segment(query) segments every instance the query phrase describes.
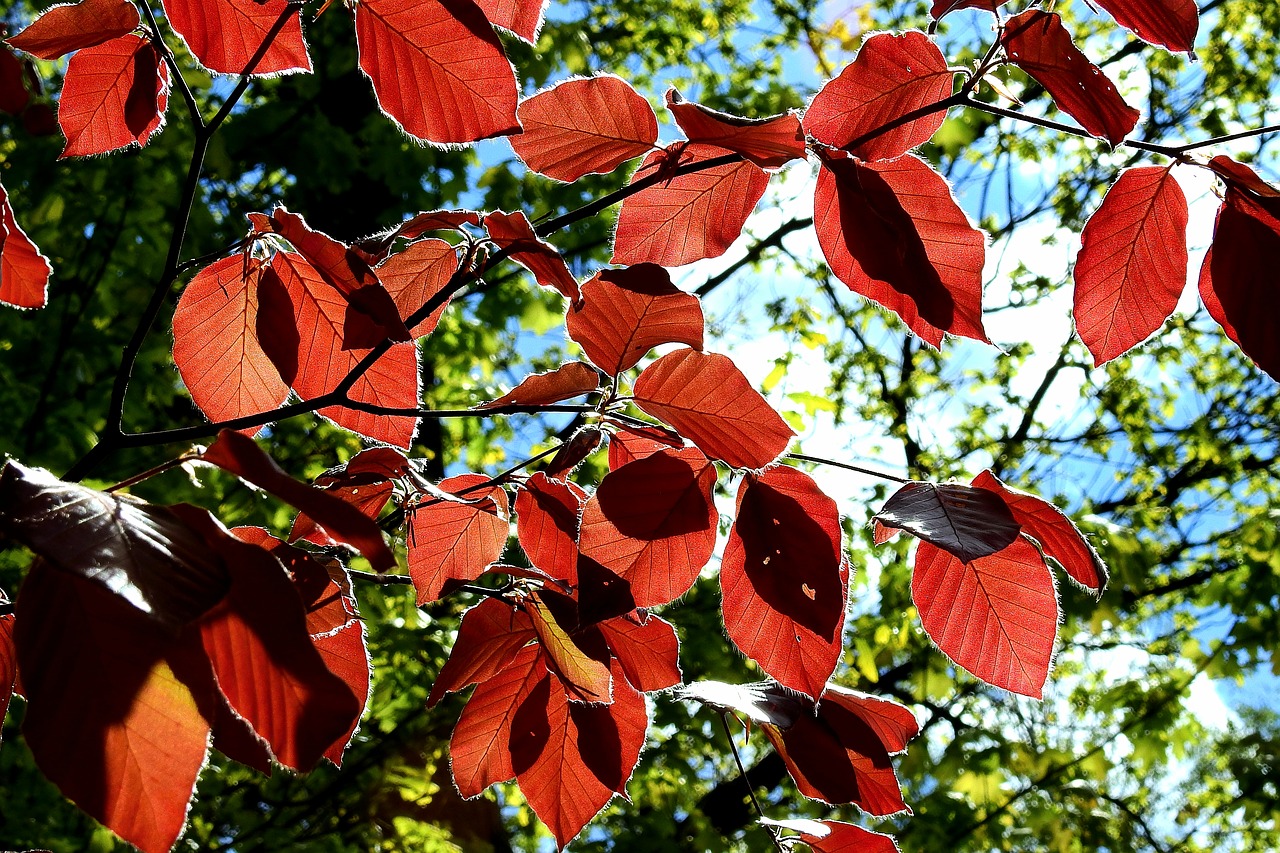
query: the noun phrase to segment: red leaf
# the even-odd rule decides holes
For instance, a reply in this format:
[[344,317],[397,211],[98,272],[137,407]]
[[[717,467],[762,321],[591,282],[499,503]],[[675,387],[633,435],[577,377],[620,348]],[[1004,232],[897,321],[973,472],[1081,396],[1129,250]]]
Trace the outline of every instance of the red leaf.
[[526,646],[509,665],[477,687],[460,716],[453,732],[450,747],[451,770],[458,790],[466,798],[478,796],[488,785],[513,779],[517,774],[512,764],[512,725],[517,714],[536,686],[546,692],[551,682],[538,646]]
[[306,513],[326,528],[332,536],[354,547],[368,560],[375,571],[385,571],[396,566],[395,558],[385,543],[380,529],[372,519],[341,499],[294,479],[286,473],[251,439],[239,433],[224,429],[202,456],[203,461],[214,464],[263,489]]
[[1192,53],[1199,23],[1199,11],[1195,0],[1096,0],[1098,6],[1110,13],[1120,25],[1133,32],[1148,43],[1160,45],[1174,52]]
[[380,108],[401,128],[418,139],[439,144],[466,143],[520,131],[515,111],[518,93],[514,71],[483,11],[471,0],[363,0],[354,8],[360,68],[371,80]]
[[511,747],[517,782],[529,805],[552,833],[559,848],[564,848],[616,793],[623,793],[643,747],[648,720],[643,696],[619,677],[613,704],[587,706],[572,701],[554,679],[539,684],[522,705],[516,717],[528,724],[514,727]]
[[[265,39],[274,24],[287,7],[285,0],[162,0],[168,21],[183,39],[194,56],[205,68],[217,73],[238,75],[247,70],[248,63]],[[303,37],[299,15],[295,11],[273,40],[263,57],[251,70],[255,75],[271,75],[300,71],[309,72],[312,68]]]
[[370,667],[363,622],[353,621],[335,633],[312,637],[312,641],[329,671],[342,680],[355,696],[359,709],[346,732],[331,744],[325,753],[325,758],[341,767],[343,754],[359,724],[359,719],[368,700],[370,689]]
[[401,317],[401,312],[395,301],[374,272],[356,251],[326,234],[312,229],[301,216],[291,213],[282,206],[277,206],[271,214],[270,221],[273,232],[286,238],[319,275],[322,280],[339,294],[359,316],[354,316],[348,311],[343,328],[343,349],[370,348],[387,338],[393,341],[408,341],[412,338]]
[[[13,640],[14,618],[12,613],[0,615],[0,722],[4,719],[17,678],[17,666],[16,653]],[[8,604],[8,599],[0,591],[0,602]]]
[[[647,607],[668,603],[688,591],[713,554],[719,517],[712,494],[718,476],[715,468],[697,448],[663,449],[625,465],[606,475],[583,509],[579,542],[581,553],[622,578],[628,584],[634,606]],[[581,592],[585,608],[589,604],[587,591]]]
[[1021,529],[1006,502],[983,489],[957,484],[942,484],[914,481],[904,485],[888,499],[874,520],[886,527],[904,530],[949,552],[965,563],[1003,550],[1016,540]]
[[641,616],[638,612],[602,621],[599,626],[626,679],[635,689],[646,692],[663,690],[681,684],[682,678],[679,663],[679,641],[674,627],[668,622],[652,614]]
[[[408,318],[427,303],[429,299],[445,289],[458,269],[458,261],[454,247],[445,241],[437,239],[425,239],[414,243],[403,251],[391,256],[376,269],[376,274],[394,301],[401,317]],[[411,337],[416,338],[432,334],[450,300],[446,299],[426,318],[409,330]]]
[[543,22],[548,0],[475,0],[491,24],[509,31],[531,44],[535,43]]
[[1113,146],[1119,144],[1136,126],[1140,112],[1126,104],[1111,81],[1074,44],[1059,15],[1032,8],[1006,22],[1001,42],[1010,60],[1044,87],[1048,91],[1057,107],[1070,115],[1091,135],[1106,138]]
[[[376,519],[386,504],[394,489],[392,480],[405,476],[408,472],[407,460],[400,452],[389,448],[378,447],[359,452],[337,473],[328,472],[316,480],[317,486],[350,505],[368,518]],[[300,513],[295,520],[290,535],[290,541],[304,540],[323,545],[338,544],[336,540],[305,513]]]
[[781,685],[816,699],[820,697],[840,657],[850,572],[841,548],[842,534],[837,506],[806,474],[785,465],[743,478],[737,494],[736,515],[721,561],[722,606],[726,631],[735,645]]
[[521,103],[516,113],[525,131],[510,138],[515,154],[532,170],[560,181],[571,182],[591,173],[608,174],[625,161],[646,153],[658,139],[657,119],[648,102],[626,82],[612,74],[594,77],[570,79],[534,95]]
[[870,831],[856,825],[830,820],[820,821],[829,831],[823,836],[801,833],[800,838],[807,843],[815,853],[895,853],[899,850],[892,836]]
[[456,231],[460,233],[466,233],[461,226],[465,224],[477,225],[481,222],[479,212],[468,210],[436,210],[420,212],[400,225],[376,235],[354,242],[351,247],[370,263],[377,263],[385,259],[396,239],[414,240],[429,232],[440,231]]
[[835,78],[827,82],[811,102],[804,116],[804,129],[820,142],[835,148],[845,148],[862,160],[879,160],[895,158],[928,141],[941,126],[945,117],[945,109],[940,109],[854,145],[860,139],[908,113],[943,101],[951,95],[954,74],[937,46],[922,32],[911,31],[900,34],[878,33],[867,39],[854,60]]
[[784,452],[794,433],[753,387],[727,356],[681,349],[663,356],[644,369],[634,386],[635,402],[641,409],[669,424],[693,442],[707,455],[738,468],[763,468]]
[[[211,421],[218,422],[279,408],[288,397],[289,389],[258,342],[258,289],[265,262],[236,254],[203,268],[183,290],[173,317],[175,363],[196,405]],[[262,427],[254,427],[250,434],[256,434]]]
[[303,602],[280,563],[264,548],[241,541],[207,520],[205,538],[226,563],[232,579],[228,597],[199,621],[200,636],[220,689],[232,708],[265,740],[280,763],[297,770],[310,770],[331,746],[350,733],[363,708],[344,681],[331,673],[310,639]]
[[447,478],[438,484],[439,491],[460,496],[458,501],[427,497],[409,509],[408,565],[415,586],[419,605],[438,599],[447,580],[470,581],[479,577],[487,567],[500,557],[505,547],[509,531],[507,495],[500,486],[484,485],[489,479],[479,474],[470,473]]
[[548,667],[558,678],[556,682],[572,693],[574,702],[607,703],[614,701],[613,681],[608,663],[608,648],[602,643],[591,642],[600,639],[598,633],[577,631],[571,636],[569,628],[560,621],[568,614],[553,612],[572,602],[562,595],[543,589],[526,601],[525,610],[531,619],[538,643],[547,659]]
[[585,496],[583,490],[575,484],[547,478],[546,474],[539,472],[531,476],[517,494],[515,508],[518,519],[518,538],[531,564],[571,584],[577,583],[577,570],[579,516]]
[[4,187],[0,184],[0,302],[18,308],[30,309],[41,308],[47,303],[47,287],[52,268],[48,258],[44,256],[17,223],[8,195]]
[[77,806],[127,841],[150,853],[167,853],[181,833],[197,776],[205,760],[210,727],[197,704],[212,699],[214,687],[208,678],[196,686],[200,698],[176,676],[173,641],[157,625],[101,587],[37,561],[26,577],[17,604],[15,639],[28,709],[22,732],[41,771]]
[[127,0],[81,0],[81,2],[57,5],[49,8],[22,32],[8,39],[12,46],[45,60],[53,60],[78,49],[94,47],[115,38],[132,33],[141,23],[136,6]]
[[761,726],[783,759],[801,794],[833,804],[852,803],[871,815],[882,816],[911,811],[903,800],[889,756],[906,748],[906,743],[919,732],[912,712],[897,703],[831,685],[826,692],[815,716],[809,713],[800,714],[790,727],[781,729],[771,724]]
[[487,598],[464,614],[450,655],[433,685],[427,705],[432,708],[448,693],[463,689],[473,683],[489,681],[510,665],[521,651],[536,636],[531,619],[523,610],[495,598]]
[[553,246],[538,238],[530,222],[521,210],[510,213],[495,211],[484,216],[484,224],[492,241],[501,249],[509,251],[511,259],[532,272],[539,285],[555,290],[575,304],[581,298],[577,281],[569,270],[562,256]]
[[546,465],[545,474],[552,479],[566,480],[575,468],[593,454],[599,446],[605,433],[601,427],[593,425],[584,425],[575,431],[568,441],[560,445],[556,453]]
[[1081,236],[1082,247],[1074,269],[1075,290],[1074,313],[1078,333],[1099,366],[1128,351],[1156,331],[1174,311],[1186,281],[1188,259],[1186,236],[1188,209],[1184,194],[1168,168],[1150,166],[1127,169],[1107,194],[1100,208],[1088,221]]
[[973,481],[973,486],[995,492],[1006,503],[1024,532],[1040,543],[1045,555],[1057,561],[1072,580],[1099,596],[1107,583],[1108,573],[1105,565],[1096,551],[1071,520],[1055,505],[1034,495],[1007,486],[988,470],[980,473]]
[[480,410],[506,406],[524,406],[535,407],[553,404],[597,390],[601,380],[600,374],[582,362],[574,361],[565,363],[553,370],[528,376],[509,392],[494,400],[473,407]]
[[6,44],[0,47],[0,111],[16,116],[24,111],[31,99],[31,95],[27,88],[26,79],[29,60],[25,61],[19,59]]
[[882,545],[896,537],[899,531],[895,529],[888,527],[878,520],[873,519],[873,541],[876,546]]
[[[1236,161],[1225,155],[1218,155],[1209,160],[1209,168],[1222,178],[1226,183],[1265,199],[1280,198],[1280,191],[1266,182],[1250,167]],[[1273,202],[1264,202],[1265,206]]]
[[[304,401],[330,393],[369,352],[365,349],[343,349],[344,329],[352,316],[349,303],[323,281],[318,272],[298,254],[279,251],[271,262],[271,274],[263,274],[259,294],[259,340],[282,376]],[[414,410],[420,403],[418,353],[414,343],[395,344],[357,380],[346,396],[353,402]],[[346,428],[374,440],[407,450],[418,427],[414,416],[376,414],[337,406],[321,407],[319,414]],[[362,313],[355,315],[370,323]]]
[[1057,629],[1058,613],[1057,593],[1051,574],[1035,546],[1021,537],[1000,552],[967,563],[925,541],[918,543],[912,580],[912,595],[926,633],[951,660],[987,683],[1039,699],[1049,671]]
[[610,471],[614,471],[631,461],[645,457],[665,448],[680,448],[684,446],[680,440],[667,430],[657,427],[643,427],[627,424],[611,434],[609,439],[608,462]]
[[815,225],[822,250],[834,274],[851,289],[896,313],[914,333],[937,349],[946,333],[988,342],[981,318],[982,272],[985,260],[985,234],[975,228],[955,201],[945,179],[913,154],[892,161],[864,163],[848,158],[827,158],[819,172],[815,197]]
[[1217,215],[1213,241],[1200,270],[1199,291],[1206,308],[1227,334],[1260,369],[1280,382],[1280,338],[1274,309],[1275,271],[1258,259],[1276,257],[1280,249],[1280,206],[1267,207],[1261,200],[1229,183],[1226,195]]
[[[612,263],[632,265],[647,262],[668,266],[678,266],[722,255],[739,236],[743,226],[765,191],[769,175],[752,162],[729,163],[670,178],[631,195],[623,202],[618,216]],[[632,179],[633,183],[652,174],[654,169],[662,170],[713,159],[732,152],[712,145],[678,142],[661,151],[650,154]]]
[[805,136],[798,117],[790,113],[762,119],[745,118],[721,112],[683,99],[679,92],[673,88],[668,90],[665,97],[666,105],[678,125],[691,142],[711,144],[740,154],[763,169],[777,168],[792,160],[805,158]]
[[613,377],[634,366],[654,347],[666,343],[683,343],[699,351],[703,348],[704,317],[698,297],[680,291],[671,281],[669,273],[660,266],[644,263],[623,269],[602,270],[582,285],[581,299],[570,306],[566,319],[566,329],[570,338],[581,345],[591,361]]
[[68,62],[57,118],[67,141],[60,158],[108,153],[133,144],[144,145],[161,126],[169,95],[169,71],[150,42],[136,35],[126,35],[95,46],[79,50]]

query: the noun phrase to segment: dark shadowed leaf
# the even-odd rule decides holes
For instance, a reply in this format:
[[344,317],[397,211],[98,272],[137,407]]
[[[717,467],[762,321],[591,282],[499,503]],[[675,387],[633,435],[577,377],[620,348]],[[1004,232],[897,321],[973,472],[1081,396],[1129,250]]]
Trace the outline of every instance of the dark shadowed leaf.
[[[345,465],[324,474],[314,482],[317,487],[354,507],[357,511],[371,519],[376,519],[386,504],[394,489],[393,480],[408,474],[408,462],[402,453],[390,448],[375,447],[359,452]],[[289,537],[290,541],[304,540],[323,545],[337,544],[337,540],[303,511],[295,520]]]
[[904,485],[885,503],[874,519],[884,526],[904,530],[953,554],[962,561],[968,562],[1001,550],[1016,540],[1020,531],[1019,524],[1004,501],[989,491],[958,484],[936,484],[925,482],[912,482]]

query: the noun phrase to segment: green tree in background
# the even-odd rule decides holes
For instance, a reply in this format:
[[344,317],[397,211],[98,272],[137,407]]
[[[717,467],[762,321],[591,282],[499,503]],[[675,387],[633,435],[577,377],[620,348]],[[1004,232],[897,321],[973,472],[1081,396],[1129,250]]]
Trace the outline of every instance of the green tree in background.
[[[1140,162],[1138,152],[988,113],[955,109],[922,153],[953,185],[966,211],[992,236],[989,257],[1003,256],[983,306],[990,317],[1057,317],[1060,330],[1029,334],[1030,318],[991,333],[1002,352],[964,341],[933,350],[880,308],[846,290],[807,236],[812,163],[793,164],[726,259],[677,273],[676,284],[703,297],[717,352],[762,339],[763,389],[817,456],[921,479],[967,482],[982,468],[1064,507],[1091,537],[1112,575],[1099,602],[1063,584],[1057,657],[1043,703],[990,688],[952,664],[926,638],[912,602],[908,537],[876,547],[870,519],[892,491],[883,481],[828,465],[822,485],[840,503],[853,582],[838,683],[906,703],[921,722],[921,734],[895,763],[913,814],[870,823],[909,851],[1257,851],[1280,847],[1280,726],[1274,695],[1280,600],[1280,500],[1274,475],[1280,443],[1280,394],[1201,308],[1178,315],[1148,344],[1100,369],[1067,325],[1070,256],[1055,245],[1080,230],[1122,168]],[[63,141],[0,113],[0,174],[22,226],[55,267],[48,308],[0,315],[1,451],[62,475],[103,435],[121,355],[164,267],[192,141],[177,106],[148,146],[103,158],[55,161]],[[449,738],[465,700],[455,695],[427,711],[425,702],[473,596],[462,593],[416,608],[411,586],[367,581],[356,584],[375,677],[367,711],[340,768],[264,776],[214,752],[202,775],[180,850],[539,850],[551,843],[512,783],[465,802],[449,777]],[[306,32],[316,73],[255,80],[210,144],[182,257],[214,256],[245,235],[245,214],[283,204],[335,238],[355,240],[421,211],[459,207],[557,217],[618,189],[617,173],[560,184],[526,170],[504,139],[453,150],[416,145],[381,114],[358,64],[350,24],[336,7],[317,18],[308,4]],[[928,2],[634,2],[553,4],[535,46],[503,37],[526,95],[572,75],[619,74],[657,105],[669,85],[694,101],[739,115],[766,116],[801,108],[874,31],[928,27]],[[1280,105],[1280,6],[1267,0],[1213,0],[1203,7],[1196,63],[1130,38],[1080,0],[1055,4],[1089,57],[1144,97],[1142,139],[1173,144],[1272,125]],[[572,844],[574,850],[772,850],[715,712],[660,693],[627,803],[616,799]],[[465,409],[576,353],[562,333],[562,300],[507,263],[455,301],[420,347],[424,403],[431,409]],[[57,850],[129,848],[64,799],[36,768],[20,733],[25,704],[15,699],[5,720],[0,758],[0,846]],[[431,481],[462,470],[495,473],[569,438],[582,422],[571,414],[424,420],[412,451]],[[748,681],[764,676],[726,640],[714,574],[707,571],[686,596],[662,610],[680,629],[683,680]],[[225,525],[258,524],[284,535],[293,519],[288,507],[206,467],[167,472],[131,489],[152,503],[214,506]],[[169,328],[176,288],[137,359],[127,401],[127,431],[203,422],[173,369]],[[362,449],[361,438],[313,415],[276,422],[259,439],[288,473],[312,479]],[[735,734],[754,796],[771,817],[861,820],[853,806],[832,808],[802,797],[763,736]],[[615,212],[584,218],[553,239],[579,279],[608,262]],[[991,42],[990,14],[964,10],[942,20],[936,38],[952,65],[977,63]],[[173,445],[120,450],[89,471],[93,484],[107,486],[174,457]],[[1043,88],[1021,72],[1005,68],[974,97],[1009,108],[1004,93],[1054,118]],[[1222,147],[1267,177],[1280,175],[1269,133]],[[229,96],[175,43],[188,87],[210,109]],[[0,541],[0,590],[16,593],[32,557],[15,543]],[[66,62],[36,62],[44,104],[55,101]],[[2,15],[11,35],[43,9],[17,0]],[[574,476],[592,485],[606,473],[605,461],[593,456]],[[1062,268],[1046,274],[1043,256],[1062,256]]]

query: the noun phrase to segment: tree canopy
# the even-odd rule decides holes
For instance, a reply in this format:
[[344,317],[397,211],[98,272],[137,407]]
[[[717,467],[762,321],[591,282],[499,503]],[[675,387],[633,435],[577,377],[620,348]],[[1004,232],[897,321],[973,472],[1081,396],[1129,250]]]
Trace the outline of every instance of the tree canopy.
[[1264,0],[1054,2],[597,2],[88,0],[53,8],[18,0],[4,12],[0,67],[0,351],[0,450],[0,695],[12,693],[0,743],[0,843],[16,849],[452,850],[572,849],[1261,850],[1280,846],[1280,728],[1273,694],[1280,583],[1276,281],[1280,7]]

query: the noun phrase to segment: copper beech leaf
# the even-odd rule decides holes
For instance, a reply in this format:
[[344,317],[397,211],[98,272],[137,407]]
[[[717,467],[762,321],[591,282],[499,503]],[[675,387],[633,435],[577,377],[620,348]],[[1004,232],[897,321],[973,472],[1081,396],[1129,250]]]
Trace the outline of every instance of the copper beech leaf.
[[335,538],[350,545],[361,553],[375,570],[381,572],[395,567],[396,561],[376,523],[365,514],[338,497],[294,479],[286,473],[251,439],[240,433],[224,429],[202,456],[202,460],[218,466],[263,489],[309,515],[319,523]]
[[[368,316],[352,310],[350,305],[300,254],[278,251],[261,281],[259,292],[259,340],[282,377],[304,401],[330,394],[368,353],[368,349],[343,347],[347,330],[350,323],[366,323],[366,340],[377,332]],[[355,403],[413,411],[420,404],[418,350],[412,342],[394,344],[353,384],[346,397]],[[417,429],[417,419],[411,415],[366,412],[337,404],[319,408],[319,414],[365,437],[407,450]]]
[[[743,226],[763,195],[769,175],[752,162],[729,162],[681,175],[672,175],[625,198],[618,215],[612,263],[629,265],[647,262],[666,266],[678,266],[722,255],[740,235]],[[713,160],[732,153],[722,147],[700,143],[678,142],[647,157],[632,179],[632,183],[676,168]]]
[[602,270],[582,285],[582,299],[569,307],[566,319],[566,329],[570,338],[581,345],[591,361],[612,377],[634,366],[654,347],[666,343],[683,343],[699,351],[703,346],[704,318],[700,302],[695,296],[682,292],[672,283],[668,271],[654,264],[642,263],[624,269]]
[[1274,304],[1275,270],[1257,259],[1272,257],[1280,250],[1280,206],[1273,197],[1255,195],[1230,182],[1223,202],[1218,211],[1213,240],[1200,271],[1199,291],[1206,308],[1227,334],[1256,365],[1274,379],[1280,380],[1280,334],[1277,330],[1277,312],[1266,307]]
[[449,657],[434,683],[427,703],[428,707],[435,706],[448,692],[455,692],[475,683],[488,681],[510,665],[525,646],[537,636],[528,613],[520,608],[495,598],[486,598],[464,614]]
[[599,628],[626,679],[637,691],[648,692],[662,690],[679,685],[682,681],[679,663],[679,642],[674,626],[656,615],[637,612],[609,619],[599,623]]
[[[374,272],[394,301],[400,316],[406,319],[447,288],[458,268],[458,259],[453,246],[443,240],[428,238],[414,243],[401,252],[392,255],[377,267]],[[446,299],[424,319],[408,330],[411,337],[416,338],[432,334],[450,301]]]
[[509,31],[531,44],[536,42],[549,0],[475,0],[491,24]]
[[583,490],[574,483],[552,479],[542,472],[538,472],[529,477],[517,494],[515,508],[518,519],[518,538],[531,564],[552,576],[573,585],[577,582],[577,570],[579,518],[585,498]]
[[1093,136],[1105,138],[1114,146],[1120,143],[1136,126],[1140,112],[1126,104],[1115,86],[1074,44],[1059,15],[1032,8],[1006,22],[1001,41],[1010,61],[1042,85],[1049,93],[1057,107],[1068,114]]
[[108,41],[131,33],[139,26],[140,18],[135,5],[127,0],[81,0],[80,2],[59,4],[48,9],[20,33],[7,40],[12,46],[45,60],[55,60],[72,51],[96,46]]
[[1096,0],[1096,5],[1110,13],[1119,24],[1149,43],[1162,46],[1173,52],[1192,52],[1199,25],[1199,8],[1194,0]]
[[43,255],[18,224],[7,191],[0,184],[0,302],[13,307],[27,309],[42,308],[47,302],[48,283],[52,270],[49,259]]
[[17,602],[14,636],[28,708],[22,731],[38,767],[79,808],[145,853],[167,853],[181,834],[199,771],[205,762],[211,725],[199,708],[213,699],[216,690],[206,670],[190,687],[174,670],[185,671],[178,659],[194,652],[190,639],[176,642],[156,624],[99,585],[37,560],[28,573]]
[[623,793],[643,747],[648,721],[644,698],[618,673],[614,702],[608,705],[584,705],[576,702],[553,677],[541,682],[525,699],[517,713],[511,744],[513,764],[518,785],[527,802],[553,835],[559,848],[564,848],[616,793]]
[[103,154],[132,145],[143,146],[162,125],[169,94],[169,70],[149,40],[130,34],[80,50],[69,60],[58,109],[58,121],[67,142],[59,158]]
[[665,101],[677,124],[691,142],[707,143],[741,154],[748,160],[765,169],[778,168],[794,159],[803,159],[806,153],[805,138],[799,118],[791,113],[760,119],[745,118],[718,111],[686,100],[674,88],[667,91]]
[[[608,473],[584,506],[578,544],[582,554],[625,580],[631,592],[631,607],[649,607],[667,603],[686,593],[713,555],[719,517],[712,496],[717,477],[716,469],[697,448],[662,449]],[[581,594],[584,608],[589,606],[589,593],[585,588]]]
[[[325,473],[315,481],[315,485],[331,495],[349,504],[366,517],[376,520],[393,492],[393,481],[406,475],[409,469],[407,460],[403,454],[391,448],[375,447],[357,453],[345,466]],[[337,544],[338,540],[328,533],[323,526],[302,511],[295,520],[290,533],[290,541],[303,540],[322,545]]]
[[10,459],[0,474],[0,529],[61,570],[91,580],[127,602],[173,633],[211,608],[225,595],[229,583],[223,563],[210,552],[202,536],[167,509],[124,496],[98,491],[62,481],[42,469],[29,469]]
[[560,445],[555,454],[547,463],[544,470],[547,476],[553,479],[567,480],[572,471],[593,454],[600,445],[605,433],[601,427],[588,424],[577,429],[568,440]]
[[1186,282],[1188,258],[1186,234],[1188,215],[1187,201],[1170,168],[1149,166],[1127,169],[1108,192],[1100,208],[1090,218],[1081,235],[1082,246],[1074,268],[1074,314],[1077,332],[1099,366],[1131,349],[1157,330],[1173,312]]
[[893,837],[888,835],[868,830],[856,825],[832,820],[819,821],[825,832],[820,834],[802,832],[799,836],[816,853],[895,853],[899,850]]
[[1015,541],[1020,533],[1020,526],[1006,503],[998,496],[987,490],[958,484],[942,484],[914,481],[905,484],[889,498],[874,518],[881,526],[904,530],[949,552],[965,563],[1000,551]]
[[520,131],[515,111],[518,93],[514,71],[482,10],[471,0],[363,0],[354,6],[360,68],[371,81],[380,108],[406,132],[419,139],[436,144],[461,144]]
[[[258,291],[265,261],[236,255],[216,261],[199,271],[183,291],[173,316],[174,362],[195,404],[211,421],[218,422],[275,409],[287,400],[289,389],[258,341]],[[251,434],[261,430],[261,426],[250,428]]]
[[[536,687],[542,689],[542,701],[545,705],[550,682],[543,656],[538,646],[530,645],[520,650],[511,663],[477,686],[459,717],[450,742],[450,763],[455,784],[462,796],[468,798],[478,796],[488,785],[513,779],[517,775],[512,763],[512,745],[513,727],[517,714]],[[535,708],[535,718],[529,724],[537,724]]]
[[902,797],[889,755],[905,750],[908,742],[918,734],[918,725],[910,710],[897,703],[829,684],[815,715],[811,710],[798,714],[788,727],[767,723],[761,726],[783,760],[799,791],[807,797],[833,804],[852,803],[870,815],[885,816],[910,811]]
[[409,508],[408,565],[420,605],[441,598],[447,580],[469,582],[477,578],[502,555],[509,532],[507,493],[500,487],[490,484],[484,475],[469,473],[446,478],[438,484],[438,492],[457,496],[457,500],[425,496]]
[[580,299],[579,286],[558,250],[538,237],[525,214],[521,210],[510,213],[496,211],[486,215],[483,221],[491,239],[500,249],[508,251],[511,259],[531,271],[539,285],[555,290],[573,303]]
[[1096,595],[1100,595],[1107,584],[1108,570],[1097,552],[1071,520],[1055,505],[1039,497],[1007,486],[989,471],[983,471],[973,481],[973,486],[997,493],[1007,505],[1024,533],[1039,543],[1045,555],[1057,561],[1072,580]]
[[646,412],[668,423],[712,458],[721,460],[733,467],[759,469],[777,459],[786,449],[794,433],[727,356],[680,349],[659,358],[642,372],[633,389],[636,404]]
[[399,225],[353,243],[351,248],[370,264],[377,264],[386,259],[396,239],[414,240],[430,232],[447,231],[466,233],[462,227],[465,224],[476,225],[480,224],[480,213],[469,210],[435,210],[420,212]]
[[739,486],[735,519],[722,557],[720,579],[725,630],[735,645],[781,685],[815,699],[819,698],[840,657],[850,570],[841,553],[842,534],[837,506],[804,472],[780,465],[744,478]]
[[475,409],[485,409],[509,406],[520,406],[535,407],[553,404],[598,390],[601,379],[600,375],[588,365],[574,360],[549,371],[528,376],[509,392],[491,401],[477,405]]
[[845,148],[862,160],[879,160],[895,158],[928,141],[941,126],[945,117],[943,108],[869,138],[865,137],[908,113],[939,103],[950,97],[954,74],[938,47],[922,32],[910,31],[900,34],[878,33],[866,39],[853,62],[822,87],[804,114],[804,130],[819,141],[834,148]]
[[524,132],[509,138],[516,155],[533,171],[564,182],[571,182],[591,173],[608,174],[623,162],[648,152],[659,138],[656,116],[648,102],[625,81],[613,75],[569,79],[540,92],[522,102],[516,111]]
[[912,579],[912,597],[928,637],[954,662],[987,683],[1023,695],[1040,699],[1050,668],[1058,620],[1058,599],[1053,577],[1035,544],[1020,536],[1001,551],[966,562],[924,540],[918,543]]
[[608,703],[614,701],[614,685],[608,662],[608,648],[592,641],[598,637],[578,631],[573,632],[557,618],[566,601],[560,594],[544,589],[526,601],[524,608],[531,620],[539,645],[547,659],[548,667],[575,702]]
[[305,608],[307,632],[313,639],[333,634],[347,627],[359,619],[349,577],[336,561],[328,567],[319,563],[313,553],[286,543],[261,528],[248,526],[235,528],[230,531],[238,540],[265,549],[285,568]]
[[273,75],[300,71],[309,72],[312,68],[303,37],[298,9],[288,11],[289,20],[275,36],[260,61],[249,70],[248,64],[280,16],[288,10],[287,0],[162,0],[168,22],[181,37],[197,60],[206,68],[216,73],[239,75],[246,71],[258,75]]
[[609,470],[613,471],[634,460],[648,456],[664,448],[682,448],[684,444],[677,435],[663,428],[627,424],[615,432],[610,433],[608,456]]
[[814,205],[815,227],[823,253],[834,275],[854,291],[896,313],[914,333],[937,349],[946,333],[989,342],[982,324],[982,275],[985,259],[985,234],[974,227],[954,199],[945,179],[913,154],[895,160],[869,163],[836,156],[825,158],[818,177]]

